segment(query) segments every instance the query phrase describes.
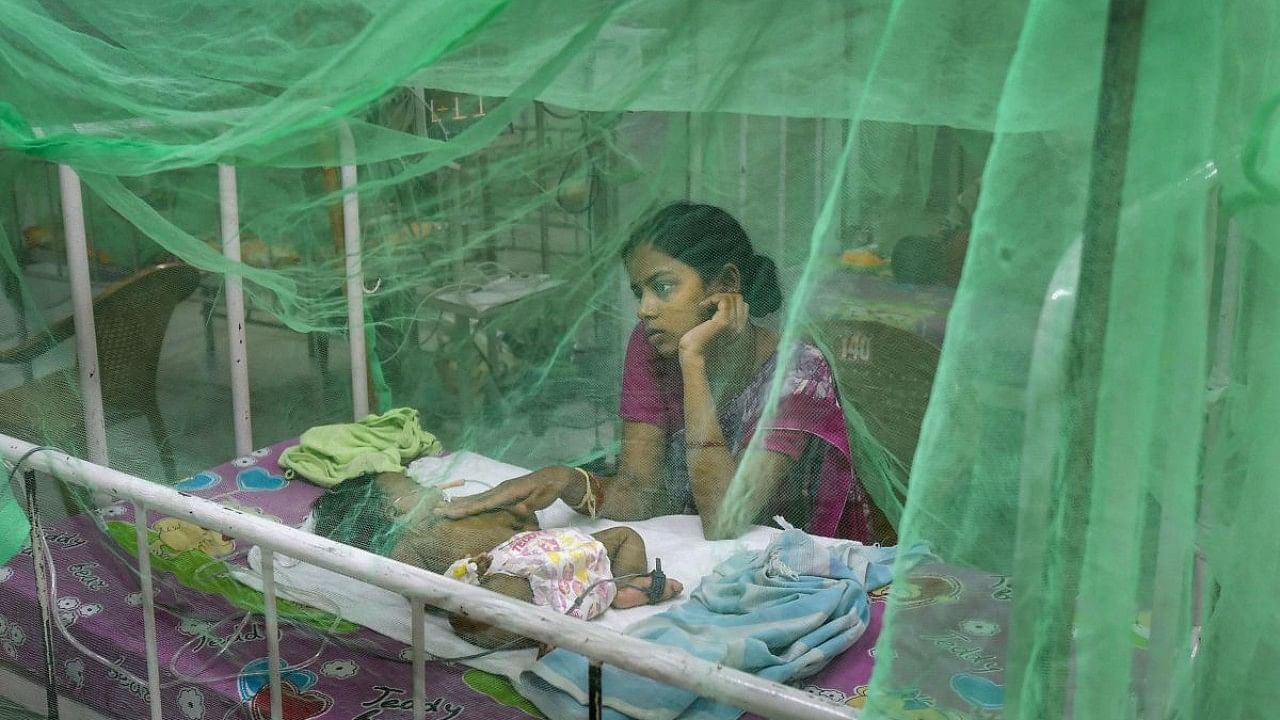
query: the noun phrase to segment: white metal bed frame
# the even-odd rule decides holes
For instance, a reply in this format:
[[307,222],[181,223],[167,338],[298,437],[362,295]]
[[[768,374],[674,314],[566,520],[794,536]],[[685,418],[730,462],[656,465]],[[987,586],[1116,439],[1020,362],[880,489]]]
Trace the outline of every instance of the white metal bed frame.
[[[855,710],[829,704],[808,693],[694,657],[682,651],[641,640],[456,581],[275,522],[239,512],[109,468],[99,375],[80,178],[72,168],[59,165],[67,261],[72,291],[79,376],[88,442],[88,461],[0,434],[0,455],[11,465],[23,459],[24,476],[33,480],[37,471],[83,486],[97,494],[133,502],[139,547],[145,547],[148,511],[183,518],[208,529],[255,544],[261,547],[269,664],[270,709],[273,720],[282,718],[280,660],[272,555],[277,552],[401,594],[409,600],[413,611],[413,720],[425,718],[425,603],[582,654],[589,659],[590,717],[599,717],[602,692],[600,667],[605,663],[768,717],[783,720],[847,720],[858,717]],[[343,199],[353,414],[358,420],[369,412],[364,319],[358,179],[353,136],[344,124],[339,129]],[[235,450],[241,456],[253,451],[242,281],[229,272],[225,279]],[[150,556],[139,552],[151,719],[161,720],[161,698]],[[222,248],[226,259],[240,261],[240,230],[235,167],[218,164]],[[73,125],[75,132],[95,132],[115,125]],[[39,593],[44,612],[49,612],[47,586]]]

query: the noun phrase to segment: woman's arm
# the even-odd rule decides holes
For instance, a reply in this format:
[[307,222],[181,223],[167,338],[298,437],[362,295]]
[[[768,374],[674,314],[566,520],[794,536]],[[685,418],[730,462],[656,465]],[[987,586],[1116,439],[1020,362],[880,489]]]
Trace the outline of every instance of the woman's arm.
[[[623,423],[622,455],[617,474],[613,477],[591,473],[592,480],[603,488],[604,500],[597,514],[616,520],[639,520],[680,511],[664,492],[659,483],[659,471],[663,462],[667,438],[667,432],[655,425],[628,421]],[[444,517],[461,518],[501,508],[509,509],[520,515],[527,515],[550,506],[557,498],[574,508],[582,508],[588,490],[583,473],[569,466],[551,466],[520,477],[508,480],[485,492],[457,499],[442,506],[439,511]]]
[[[627,421],[623,423],[621,460],[615,476],[610,477],[593,474],[593,479],[603,483],[605,497],[599,515],[616,520],[640,520],[675,513],[681,510],[665,491],[660,480],[660,472],[664,461],[668,437],[664,429],[651,424]],[[580,473],[572,489],[565,493],[566,502],[573,504],[580,503],[587,489]]]
[[[783,482],[792,472],[795,461],[785,454],[771,451],[748,451],[740,460],[731,454],[720,426],[703,359],[699,355],[681,359],[683,379],[687,461],[693,500],[701,518],[704,534],[709,539],[723,539],[736,536],[766,508],[777,509],[772,506],[781,499]],[[724,508],[723,504],[733,479],[743,462],[749,475],[743,485],[743,494],[734,498],[734,508]]]
[[709,536],[718,510],[737,468],[737,460],[730,453],[717,416],[716,409],[705,367],[706,359],[699,355],[681,356],[687,456],[687,464],[693,500],[703,521],[704,532]]

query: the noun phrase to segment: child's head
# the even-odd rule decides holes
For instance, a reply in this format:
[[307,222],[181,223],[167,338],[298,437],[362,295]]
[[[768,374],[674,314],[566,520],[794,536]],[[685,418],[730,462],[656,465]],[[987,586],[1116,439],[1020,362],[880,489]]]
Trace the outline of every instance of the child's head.
[[396,497],[392,495],[394,479],[381,480],[382,475],[368,474],[344,481],[328,489],[313,502],[312,509],[315,522],[315,533],[367,551],[386,555],[390,553],[404,524],[400,513],[395,511]]
[[[312,504],[316,534],[378,554],[410,560],[430,571],[441,573],[455,560],[488,551],[520,531],[537,529],[537,519],[517,516],[506,510],[495,511],[456,520],[444,518],[434,511],[445,497],[439,488],[422,486],[402,473],[382,473],[349,479],[327,490]],[[408,552],[395,552],[403,545],[411,545]]]

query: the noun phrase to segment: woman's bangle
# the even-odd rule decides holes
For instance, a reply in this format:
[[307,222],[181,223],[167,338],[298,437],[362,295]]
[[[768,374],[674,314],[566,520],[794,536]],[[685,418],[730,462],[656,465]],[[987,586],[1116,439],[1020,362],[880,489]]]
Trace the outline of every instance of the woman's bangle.
[[696,443],[686,443],[686,449],[702,449],[716,447],[727,447],[726,443],[722,441],[708,441],[710,442]]
[[597,481],[593,487],[591,474],[586,470],[580,467],[572,468],[583,475],[585,486],[585,490],[582,500],[572,508],[576,511],[585,511],[587,515],[593,519],[598,518],[598,510],[604,499],[603,485]]

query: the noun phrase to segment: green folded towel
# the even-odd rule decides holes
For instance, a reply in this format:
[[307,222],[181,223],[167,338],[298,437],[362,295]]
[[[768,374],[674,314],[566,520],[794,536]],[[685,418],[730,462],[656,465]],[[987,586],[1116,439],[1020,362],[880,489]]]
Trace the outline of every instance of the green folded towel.
[[280,457],[279,464],[290,478],[299,477],[324,487],[330,487],[348,479],[371,473],[402,471],[407,463],[418,456],[440,453],[442,447],[435,437],[422,429],[418,411],[411,408],[395,408],[381,415],[371,415],[356,423],[317,426],[303,433],[299,445],[287,449]]

